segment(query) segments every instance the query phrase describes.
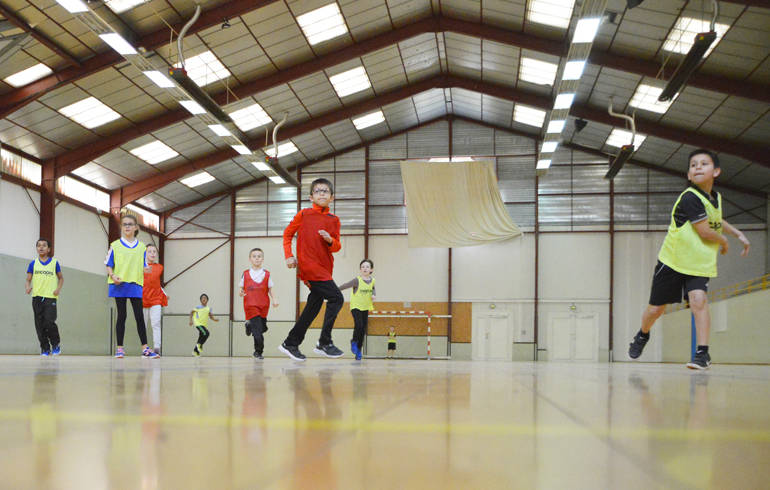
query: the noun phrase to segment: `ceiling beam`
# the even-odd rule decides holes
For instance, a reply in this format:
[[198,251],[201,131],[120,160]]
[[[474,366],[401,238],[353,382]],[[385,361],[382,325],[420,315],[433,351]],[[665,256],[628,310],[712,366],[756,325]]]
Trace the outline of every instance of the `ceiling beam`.
[[[559,56],[563,54],[563,44],[558,41],[540,38],[481,24],[443,17],[430,17],[373,37],[337,51],[244,84],[232,90],[238,98],[248,97],[303,77],[332,67],[425,33],[453,32]],[[57,175],[65,175],[94,159],[142,135],[147,134],[191,117],[189,113],[181,108],[138,123],[133,127],[66,152],[54,158]],[[759,85],[718,77],[698,74],[691,86],[709,89],[746,97],[752,94],[770,103],[770,88]],[[656,63],[602,52],[595,52],[590,55],[597,58],[597,62],[605,66],[642,75],[654,77],[660,67]],[[225,106],[231,99],[227,91],[221,91],[211,97],[218,103]]]
[[30,25],[23,19],[0,2],[0,13],[8,22],[30,34],[35,39],[63,59],[69,66],[76,67],[81,67],[81,62],[47,36]]
[[[66,68],[3,95],[2,99],[3,105],[0,109],[0,120],[4,118],[45,94],[55,89],[83,78],[124,61],[124,57],[110,49],[81,62],[79,66]],[[208,28],[222,23],[222,19],[235,17],[274,3],[280,0],[232,0],[219,5],[202,13],[199,19],[188,31],[188,35],[194,34]],[[133,44],[137,47],[142,47],[149,51],[154,50],[168,43],[170,31],[167,27],[138,38]],[[172,26],[175,32],[179,32],[186,21]]]

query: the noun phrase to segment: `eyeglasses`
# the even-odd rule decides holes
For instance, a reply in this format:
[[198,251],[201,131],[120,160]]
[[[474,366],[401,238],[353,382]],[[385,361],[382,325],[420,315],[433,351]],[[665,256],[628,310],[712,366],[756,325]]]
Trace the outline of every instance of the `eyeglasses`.
[[330,189],[320,188],[321,189],[317,189],[313,190],[313,194],[331,194],[331,190]]
[[125,227],[130,227],[137,226],[133,223],[122,223],[122,226]]

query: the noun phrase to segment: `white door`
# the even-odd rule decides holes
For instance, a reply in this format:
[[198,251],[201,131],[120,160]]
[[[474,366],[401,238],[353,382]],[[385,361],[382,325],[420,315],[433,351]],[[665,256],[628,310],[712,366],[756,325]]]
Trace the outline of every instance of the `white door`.
[[551,318],[549,333],[550,344],[548,351],[548,360],[572,360],[572,348],[574,332],[573,319],[571,315],[569,316],[555,316]]
[[555,315],[549,316],[548,344],[548,359],[556,361],[598,361],[598,319],[595,313],[583,314]]
[[592,314],[587,315],[583,314],[575,317],[574,355],[572,360],[589,361],[594,361],[598,360],[598,345],[597,340],[598,332],[598,328],[596,315]]
[[512,327],[509,314],[488,314],[480,315],[474,318],[472,333],[473,357],[474,360],[512,360]]

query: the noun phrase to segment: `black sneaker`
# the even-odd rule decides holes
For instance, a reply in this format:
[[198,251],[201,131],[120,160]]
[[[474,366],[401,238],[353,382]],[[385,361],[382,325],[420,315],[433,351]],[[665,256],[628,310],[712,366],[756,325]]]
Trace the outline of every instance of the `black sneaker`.
[[255,351],[253,354],[253,358],[261,360],[264,359],[262,354]]
[[250,325],[247,321],[247,323],[245,323],[245,332],[246,336],[251,336],[251,332]]
[[331,358],[338,358],[343,356],[344,354],[343,352],[331,343],[322,346],[319,342],[314,349],[314,352],[320,355]]
[[641,335],[641,332],[637,332],[633,340],[629,345],[629,349],[628,354],[631,359],[637,359],[641,355],[644,348],[646,344],[649,340],[649,335],[646,338]]
[[297,346],[288,346],[283,342],[278,348],[279,351],[285,354],[295,361],[305,361],[306,356],[301,353]]
[[704,351],[698,351],[690,362],[686,366],[691,369],[700,370],[704,370],[709,369],[711,363],[711,359],[709,353]]

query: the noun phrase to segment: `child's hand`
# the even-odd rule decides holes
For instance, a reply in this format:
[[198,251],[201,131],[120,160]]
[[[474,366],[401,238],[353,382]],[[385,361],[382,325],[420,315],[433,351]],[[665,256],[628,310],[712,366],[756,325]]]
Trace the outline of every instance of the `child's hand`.
[[189,321],[189,326],[193,326],[193,322],[191,318]]
[[30,293],[31,295],[32,288],[29,286],[25,286],[25,293],[29,295]]
[[290,257],[286,259],[286,263],[287,267],[291,269],[297,267],[297,261],[295,257]]
[[239,292],[239,296],[241,297],[245,297],[246,293],[244,288],[240,288]]
[[61,289],[62,288],[58,288],[54,290],[53,295],[58,297],[60,293]]
[[723,255],[727,254],[729,247],[729,245],[727,239],[723,236],[721,236],[721,240],[720,241],[721,245],[720,250],[720,254]]
[[114,284],[119,285],[122,283],[122,279],[120,277],[113,274],[112,277]]
[[143,269],[145,273],[151,273],[152,271],[152,267],[148,266],[147,267],[143,267],[145,268]]
[[327,231],[323,230],[319,230],[318,232],[321,237],[328,243],[332,243],[333,241],[332,237],[331,236]]
[[743,257],[747,256],[750,249],[750,243],[748,239],[742,234],[738,235],[739,242],[740,240],[743,245],[743,250],[740,255]]
[[279,305],[279,303],[277,299],[274,299],[272,305],[274,307],[278,307]]

